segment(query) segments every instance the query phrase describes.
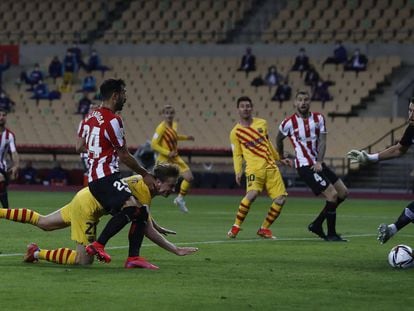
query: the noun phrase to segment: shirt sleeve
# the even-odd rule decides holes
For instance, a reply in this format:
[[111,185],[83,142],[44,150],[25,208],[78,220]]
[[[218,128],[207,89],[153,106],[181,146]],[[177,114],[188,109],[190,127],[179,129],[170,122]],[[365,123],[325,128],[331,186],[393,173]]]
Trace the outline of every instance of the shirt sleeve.
[[283,120],[279,126],[279,131],[285,136],[289,136],[290,134],[290,130],[291,122],[285,119],[284,122]]
[[165,127],[160,124],[156,129],[151,141],[151,148],[160,154],[166,156],[170,153],[170,151],[162,146],[161,141],[165,131]]
[[115,118],[114,118],[110,121],[110,125],[107,130],[109,138],[110,141],[115,148],[120,148],[124,146],[126,144],[125,135],[122,119],[119,117]]
[[236,131],[233,129],[230,134],[230,138],[231,146],[233,157],[234,170],[235,174],[238,174],[242,172],[243,154],[243,153],[239,140],[238,140],[236,135]]
[[9,140],[10,152],[14,153],[17,152],[16,146],[15,143],[15,135],[11,132],[10,131]]
[[409,125],[405,130],[403,135],[399,142],[401,145],[409,147],[410,146],[413,144],[414,134],[414,126]]

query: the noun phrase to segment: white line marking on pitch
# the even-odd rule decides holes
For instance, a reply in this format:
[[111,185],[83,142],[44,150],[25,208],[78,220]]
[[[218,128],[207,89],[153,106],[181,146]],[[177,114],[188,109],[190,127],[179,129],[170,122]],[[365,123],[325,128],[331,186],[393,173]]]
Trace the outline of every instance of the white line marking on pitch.
[[[232,239],[207,241],[189,242],[178,242],[174,244],[179,245],[189,245],[193,246],[213,244],[238,243],[264,242],[268,242],[273,241],[273,242],[282,241],[322,241],[318,238],[278,238],[275,240],[266,240],[257,238],[255,239]],[[376,237],[376,234],[357,234],[355,235],[343,235],[347,238],[370,237]],[[9,254],[0,254],[0,258],[3,257],[12,257],[23,256],[23,253],[11,253]],[[113,249],[125,249],[129,246],[113,246],[106,248],[110,250]],[[143,244],[142,247],[154,247],[159,245],[153,244]],[[414,235],[401,234],[398,236],[405,237],[414,237]]]

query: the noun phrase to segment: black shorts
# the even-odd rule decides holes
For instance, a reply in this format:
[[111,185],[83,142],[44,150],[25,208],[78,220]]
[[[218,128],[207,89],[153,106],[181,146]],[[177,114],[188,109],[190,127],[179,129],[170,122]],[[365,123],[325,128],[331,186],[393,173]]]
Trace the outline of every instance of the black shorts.
[[122,181],[119,173],[115,173],[113,174],[96,180],[89,183],[89,189],[93,196],[94,196],[107,212],[113,215],[120,211],[125,202],[132,196],[132,194],[126,182]]
[[299,175],[304,181],[311,189],[315,195],[318,195],[328,188],[328,186],[337,182],[339,178],[337,176],[332,170],[323,163],[322,164],[322,172],[314,172],[310,166],[302,166],[297,169]]

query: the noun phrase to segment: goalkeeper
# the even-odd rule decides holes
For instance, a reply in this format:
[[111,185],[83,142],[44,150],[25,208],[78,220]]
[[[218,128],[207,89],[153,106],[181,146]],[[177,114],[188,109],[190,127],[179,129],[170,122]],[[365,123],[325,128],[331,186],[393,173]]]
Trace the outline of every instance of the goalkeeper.
[[[414,97],[410,98],[408,114],[409,115],[408,122],[409,123],[400,141],[396,144],[378,153],[370,154],[364,151],[354,150],[349,151],[347,155],[351,163],[357,163],[363,165],[376,162],[400,157],[406,153],[409,148],[414,142]],[[380,224],[378,228],[378,239],[382,244],[386,243],[389,239],[405,226],[414,221],[414,202],[410,202],[395,222],[391,224]]]

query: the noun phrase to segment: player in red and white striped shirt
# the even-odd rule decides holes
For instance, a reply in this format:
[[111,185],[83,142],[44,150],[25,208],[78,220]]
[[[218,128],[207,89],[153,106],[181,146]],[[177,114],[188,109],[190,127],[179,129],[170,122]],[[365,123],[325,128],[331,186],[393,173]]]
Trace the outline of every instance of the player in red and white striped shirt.
[[[16,149],[15,140],[15,134],[6,127],[7,116],[7,112],[4,110],[0,110],[0,201],[4,209],[5,208],[9,208],[7,189],[8,184],[9,180],[9,173],[12,180],[17,178],[19,166],[19,157]],[[9,170],[7,164],[7,157],[10,153],[13,165]]]
[[[320,214],[317,217],[308,227],[309,231],[313,232],[326,241],[347,241],[336,233],[336,209],[339,204],[345,200],[348,194],[348,190],[344,184],[328,166],[323,162],[326,149],[326,138],[327,132],[325,124],[325,119],[322,114],[310,111],[310,96],[308,92],[304,91],[300,91],[296,94],[295,103],[296,112],[283,120],[279,127],[279,132],[276,141],[277,150],[281,156],[284,154],[283,141],[288,136],[295,150],[295,158],[294,163],[299,175],[311,189],[315,195],[323,194],[326,199],[326,203]],[[324,232],[322,225],[325,219],[327,220],[327,236]]]
[[[119,159],[131,169],[142,176],[149,187],[154,188],[155,178],[142,168],[129,151],[126,144],[122,119],[117,112],[121,111],[126,101],[126,92],[124,80],[108,79],[100,85],[100,92],[103,101],[100,107],[90,112],[83,121],[78,131],[77,152],[88,152],[89,169],[88,178],[90,191],[108,213],[113,215],[96,241],[86,247],[88,254],[97,256],[100,261],[110,262],[111,258],[105,251],[104,247],[108,240],[122,229],[128,222],[132,222],[131,228],[129,232],[130,244],[140,244],[143,236],[143,227],[148,215],[147,207],[142,205],[133,197],[127,184],[121,180],[119,169]],[[130,247],[130,252],[128,260],[134,260],[137,247]]]

